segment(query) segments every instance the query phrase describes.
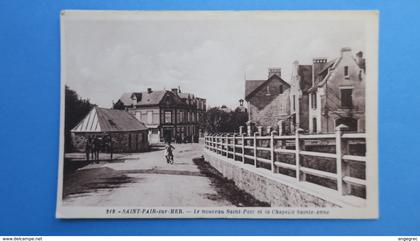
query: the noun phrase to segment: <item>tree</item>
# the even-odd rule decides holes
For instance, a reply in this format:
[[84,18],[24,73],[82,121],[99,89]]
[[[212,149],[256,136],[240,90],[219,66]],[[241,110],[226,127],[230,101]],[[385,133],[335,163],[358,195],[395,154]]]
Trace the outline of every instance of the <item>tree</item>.
[[248,120],[248,116],[246,112],[242,112],[239,108],[234,111],[226,111],[216,107],[207,110],[206,115],[206,129],[208,133],[227,132],[238,132],[240,126],[245,126]]
[[65,120],[64,124],[65,134],[65,152],[69,152],[72,150],[71,139],[71,135],[70,130],[76,126],[90,111],[94,106],[94,105],[90,103],[89,99],[82,99],[75,91],[71,89],[67,86],[65,86]]

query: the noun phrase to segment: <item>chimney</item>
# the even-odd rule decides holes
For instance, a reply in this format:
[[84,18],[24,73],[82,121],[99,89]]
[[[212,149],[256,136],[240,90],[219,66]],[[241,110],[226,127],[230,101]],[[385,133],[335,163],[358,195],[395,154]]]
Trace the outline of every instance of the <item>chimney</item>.
[[171,91],[176,94],[178,93],[178,88],[172,88]]
[[362,70],[363,68],[363,71],[366,71],[366,67],[365,60],[363,57],[363,53],[364,52],[360,51],[356,54],[357,63]]
[[148,94],[152,93],[152,88],[147,88],[147,93],[150,93]]
[[313,58],[313,84],[316,80],[317,76],[322,69],[323,69],[327,62],[327,58],[323,57]]
[[281,68],[269,68],[268,73],[268,78],[272,77],[274,75],[278,75],[276,76],[281,77]]
[[244,100],[242,99],[240,99],[239,102],[240,106],[243,107]]
[[348,47],[343,47],[341,50],[341,55],[342,57],[346,55],[350,55],[352,51],[352,49]]

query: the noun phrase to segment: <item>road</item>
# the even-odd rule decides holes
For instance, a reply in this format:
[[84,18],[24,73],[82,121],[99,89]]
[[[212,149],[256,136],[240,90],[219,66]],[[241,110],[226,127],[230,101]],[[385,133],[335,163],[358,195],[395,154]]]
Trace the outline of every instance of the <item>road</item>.
[[233,191],[220,188],[215,177],[209,177],[204,170],[197,162],[197,158],[202,157],[203,149],[202,144],[175,144],[174,158],[176,162],[172,165],[167,164],[163,154],[163,150],[158,150],[142,153],[129,154],[122,159],[112,162],[102,162],[98,164],[90,164],[65,177],[63,190],[64,194],[63,205],[68,206],[118,206],[191,207],[242,206],[242,203],[255,203],[248,197],[245,201],[237,200],[238,197],[247,195],[235,194],[234,199],[225,193],[239,193],[238,189]]

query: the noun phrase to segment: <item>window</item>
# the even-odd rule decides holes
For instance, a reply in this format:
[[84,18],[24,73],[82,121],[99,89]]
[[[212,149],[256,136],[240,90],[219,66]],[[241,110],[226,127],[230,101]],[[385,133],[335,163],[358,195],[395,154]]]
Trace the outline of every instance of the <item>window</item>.
[[344,76],[347,77],[349,76],[349,71],[348,66],[344,66]]
[[279,93],[282,94],[283,92],[283,85],[280,85],[279,88]]
[[316,93],[312,93],[311,96],[311,107],[314,109],[318,108],[317,107],[317,98]]
[[318,119],[314,118],[312,120],[312,129],[315,134],[317,131],[317,120]]
[[156,112],[154,113],[153,114],[153,124],[158,124],[159,122],[159,114],[160,113]]
[[153,112],[152,111],[148,111],[147,114],[147,122],[148,124],[152,124],[153,122]]
[[179,113],[179,121],[181,124],[184,120],[184,113],[185,112],[181,111]]
[[266,94],[267,96],[272,95],[270,93],[270,89],[268,84],[266,88],[267,93]]
[[136,112],[135,115],[136,119],[140,121],[141,121],[141,113],[140,112]]
[[342,108],[351,108],[352,106],[352,89],[341,89],[341,104]]
[[172,115],[171,116],[172,112],[170,111],[165,111],[164,119],[165,123],[169,123],[173,122],[171,121]]

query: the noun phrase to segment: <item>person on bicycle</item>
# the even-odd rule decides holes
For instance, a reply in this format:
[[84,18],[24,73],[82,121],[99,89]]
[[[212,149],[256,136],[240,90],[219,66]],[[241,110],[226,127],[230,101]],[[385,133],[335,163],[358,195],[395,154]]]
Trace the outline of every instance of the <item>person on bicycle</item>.
[[166,158],[168,164],[169,163],[171,162],[171,159],[173,164],[173,154],[172,150],[176,149],[171,145],[171,143],[169,139],[165,147],[165,151],[164,154]]

